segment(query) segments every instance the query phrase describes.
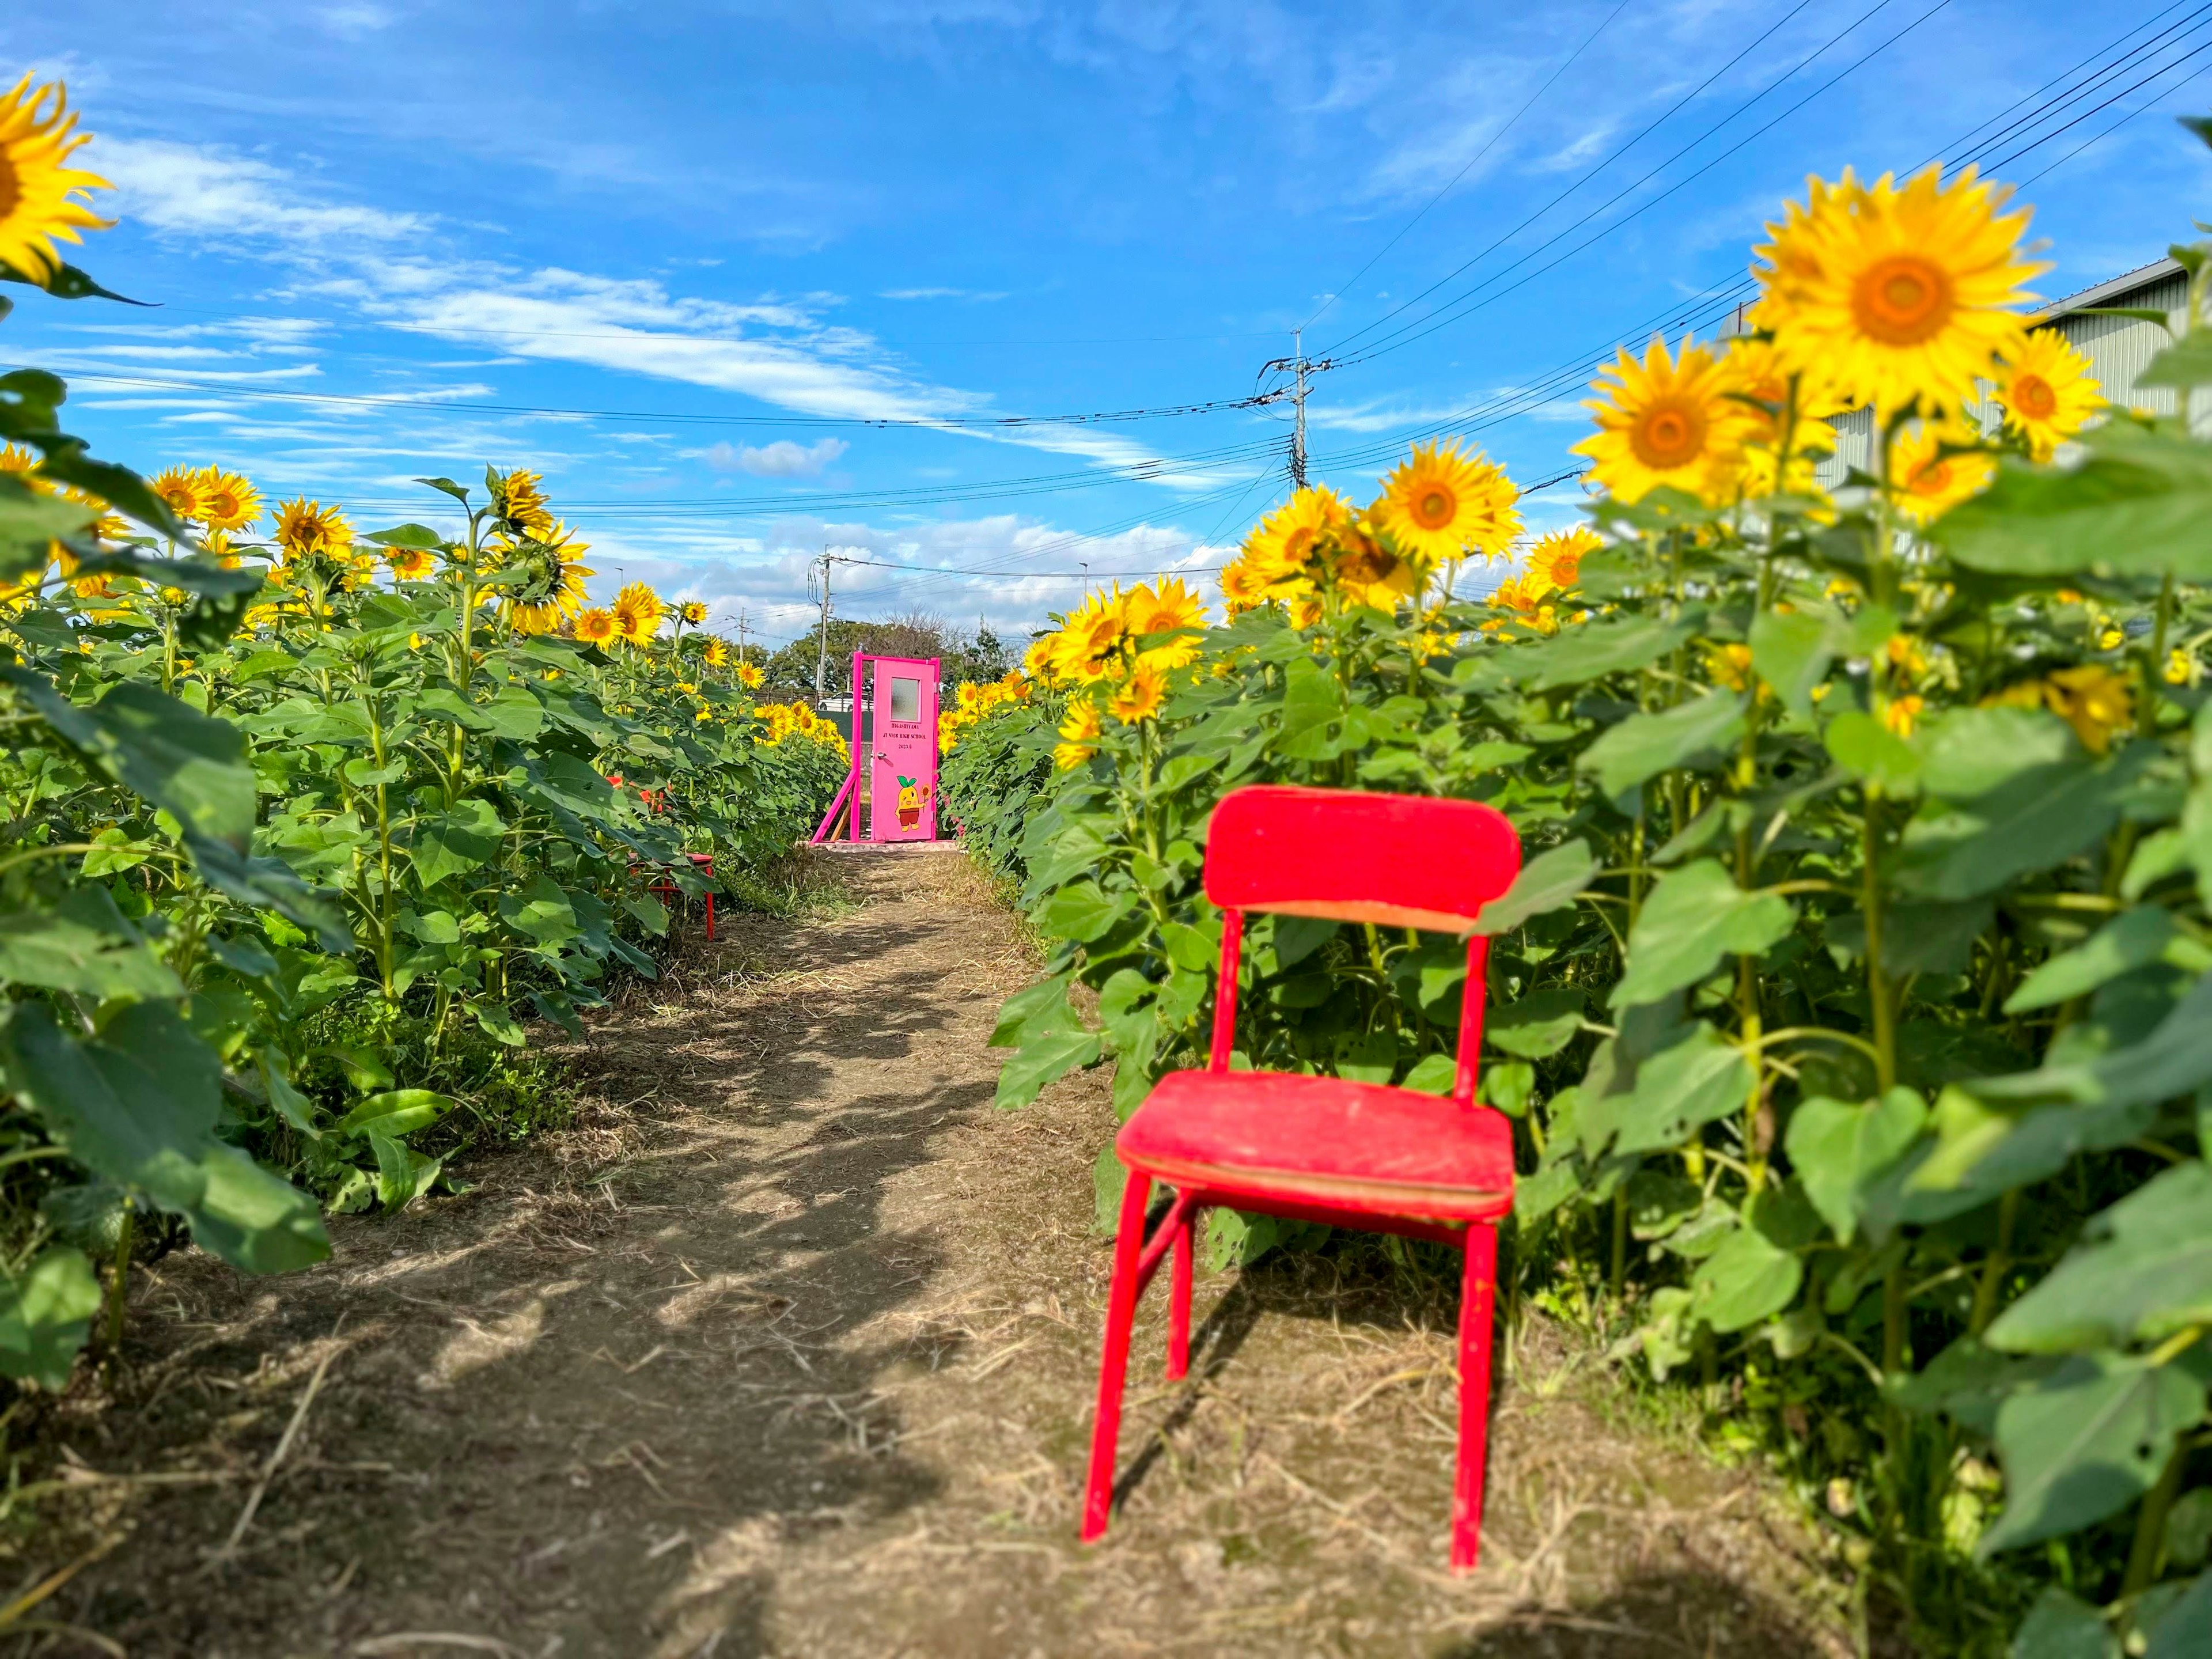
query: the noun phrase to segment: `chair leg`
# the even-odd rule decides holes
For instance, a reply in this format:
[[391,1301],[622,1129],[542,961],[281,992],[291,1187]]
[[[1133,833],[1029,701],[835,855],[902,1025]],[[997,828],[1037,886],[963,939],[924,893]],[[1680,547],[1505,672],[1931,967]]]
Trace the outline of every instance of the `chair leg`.
[[1080,1537],[1085,1543],[1097,1540],[1108,1528],[1118,1448],[1118,1433],[1131,1333],[1139,1287],[1138,1276],[1152,1185],[1151,1176],[1132,1171],[1127,1176],[1121,1213],[1102,1354],[1092,1445]]
[[1194,1231],[1200,1212],[1194,1210],[1184,1217],[1174,1237],[1166,1375],[1170,1382],[1182,1380],[1188,1369],[1194,1270]]
[[705,908],[706,938],[710,943],[715,939],[715,929],[714,896],[711,891],[704,896]]
[[1459,1336],[1460,1410],[1458,1451],[1452,1525],[1451,1567],[1455,1572],[1470,1571],[1478,1565],[1486,1456],[1498,1238],[1495,1225],[1478,1224],[1469,1226],[1465,1249],[1462,1299]]

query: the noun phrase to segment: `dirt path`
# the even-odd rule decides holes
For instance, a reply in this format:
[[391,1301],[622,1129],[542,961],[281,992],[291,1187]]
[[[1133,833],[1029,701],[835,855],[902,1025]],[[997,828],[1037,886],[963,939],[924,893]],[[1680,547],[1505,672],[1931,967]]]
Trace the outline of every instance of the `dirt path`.
[[[1108,1245],[1091,1233],[1091,1159],[1113,1123],[1102,1076],[1072,1079],[1027,1113],[994,1113],[988,1035],[999,999],[1030,973],[1010,922],[959,857],[922,854],[864,866],[860,908],[827,921],[744,918],[603,1019],[577,1063],[588,1101],[575,1128],[468,1170],[475,1189],[398,1217],[342,1220],[333,1261],[277,1285],[184,1254],[145,1273],[118,1399],[65,1420],[59,1474],[82,1488],[74,1511],[15,1547],[20,1587],[61,1565],[71,1534],[119,1540],[39,1610],[108,1640],[54,1632],[33,1650],[157,1655],[621,1656],[1201,1654],[1793,1656],[1844,1652],[1798,1534],[1754,1485],[1674,1449],[1542,1326],[1532,1326],[1498,1407],[1484,1570],[1461,1582],[1443,1572],[1449,1478],[1451,1313],[1417,1275],[1310,1259],[1200,1280],[1200,1346],[1188,1384],[1160,1383],[1161,1296],[1140,1319],[1124,1448],[1126,1504],[1103,1549],[1073,1541]],[[248,1525],[239,1521],[295,1421]]]

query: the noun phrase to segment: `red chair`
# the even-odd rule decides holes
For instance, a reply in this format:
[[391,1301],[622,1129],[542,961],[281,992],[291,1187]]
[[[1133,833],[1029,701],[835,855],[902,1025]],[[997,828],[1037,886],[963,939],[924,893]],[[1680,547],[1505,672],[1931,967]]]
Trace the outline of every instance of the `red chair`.
[[[1212,816],[1205,872],[1206,893],[1225,914],[1210,1067],[1165,1076],[1118,1133],[1116,1152],[1129,1171],[1120,1214],[1081,1538],[1095,1542],[1109,1524],[1130,1334],[1138,1300],[1170,1249],[1174,1255],[1166,1375],[1172,1382],[1188,1372],[1194,1228],[1208,1207],[1220,1206],[1440,1242],[1464,1251],[1460,1333],[1460,1423],[1451,1558],[1455,1571],[1476,1565],[1484,1484],[1498,1221],[1513,1207],[1515,1155],[1510,1121],[1474,1103],[1489,939],[1472,935],[1451,1098],[1334,1078],[1230,1070],[1244,912],[1255,910],[1468,934],[1480,908],[1510,887],[1522,863],[1519,840],[1502,814],[1478,803],[1305,787],[1251,787],[1225,796]],[[1155,1179],[1176,1188],[1175,1203],[1148,1242],[1144,1229]]]
[[[664,904],[672,910],[681,900],[682,891],[672,880],[664,878],[655,881],[647,890],[657,896],[666,895]],[[704,896],[705,937],[710,942],[715,939],[715,894],[710,884]],[[689,860],[712,884],[714,872],[712,854],[690,853],[686,855]]]

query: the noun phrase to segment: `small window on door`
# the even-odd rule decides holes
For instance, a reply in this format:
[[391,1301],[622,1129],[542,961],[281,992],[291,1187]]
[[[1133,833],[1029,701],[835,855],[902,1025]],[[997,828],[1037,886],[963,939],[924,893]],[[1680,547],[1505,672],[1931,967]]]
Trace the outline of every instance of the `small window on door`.
[[900,722],[920,722],[920,682],[917,678],[895,678],[891,680],[890,720]]

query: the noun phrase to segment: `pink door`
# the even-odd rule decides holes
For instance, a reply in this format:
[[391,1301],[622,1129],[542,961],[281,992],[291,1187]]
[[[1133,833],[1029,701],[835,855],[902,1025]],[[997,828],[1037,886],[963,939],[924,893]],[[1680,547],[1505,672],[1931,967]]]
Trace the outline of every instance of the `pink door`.
[[938,761],[939,661],[872,657],[868,789],[871,840],[888,842],[936,839]]

